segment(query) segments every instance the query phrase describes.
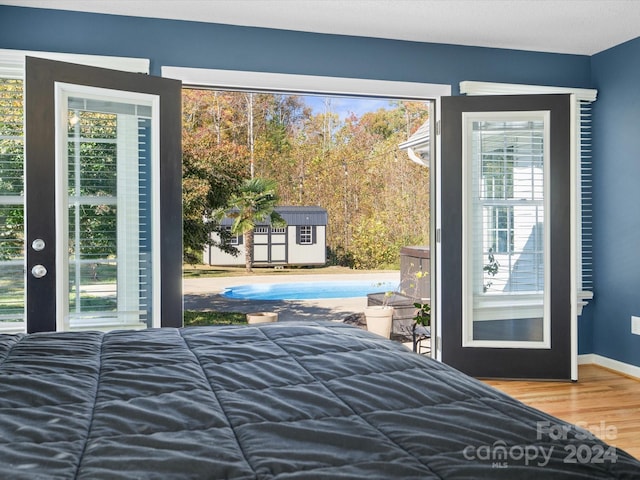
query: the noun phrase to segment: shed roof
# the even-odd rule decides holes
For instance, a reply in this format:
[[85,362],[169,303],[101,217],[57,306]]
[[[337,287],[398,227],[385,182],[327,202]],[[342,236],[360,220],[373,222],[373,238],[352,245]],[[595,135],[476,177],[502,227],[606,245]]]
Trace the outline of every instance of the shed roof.
[[[288,225],[297,226],[305,225],[320,226],[325,226],[328,222],[328,216],[327,212],[324,208],[317,206],[278,206],[274,210],[281,215]],[[225,226],[230,226],[234,220],[226,216],[220,223]],[[257,225],[270,225],[269,219],[261,222],[257,222]]]

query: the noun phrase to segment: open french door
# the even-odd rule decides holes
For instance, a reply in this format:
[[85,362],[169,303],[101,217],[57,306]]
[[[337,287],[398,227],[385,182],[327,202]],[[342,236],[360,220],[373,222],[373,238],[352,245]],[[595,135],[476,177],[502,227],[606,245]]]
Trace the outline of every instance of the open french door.
[[441,121],[441,202],[440,269],[442,361],[474,376],[494,378],[569,379],[575,376],[575,298],[572,221],[573,183],[573,111],[571,95],[528,95],[524,96],[443,97]]
[[26,312],[28,332],[87,329],[139,328],[182,325],[181,261],[182,257],[181,200],[181,83],[175,80],[27,57],[26,64],[25,136],[26,208]]

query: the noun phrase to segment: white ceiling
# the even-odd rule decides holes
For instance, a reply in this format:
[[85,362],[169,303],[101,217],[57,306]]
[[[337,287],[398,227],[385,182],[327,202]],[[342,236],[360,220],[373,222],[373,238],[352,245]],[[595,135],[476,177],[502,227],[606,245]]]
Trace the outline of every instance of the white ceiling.
[[324,33],[342,34],[416,41],[590,55],[640,36],[640,0],[14,0],[0,0],[0,4],[82,11],[146,17],[166,18]]

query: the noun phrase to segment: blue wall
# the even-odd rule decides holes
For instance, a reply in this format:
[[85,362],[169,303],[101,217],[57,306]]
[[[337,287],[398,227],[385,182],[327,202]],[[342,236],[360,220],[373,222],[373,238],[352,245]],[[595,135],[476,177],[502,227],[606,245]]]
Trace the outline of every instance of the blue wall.
[[278,30],[178,21],[0,6],[0,48],[138,57],[151,59],[151,74],[159,75],[162,65],[317,75],[452,84],[456,93],[461,80],[490,81],[584,87],[590,87],[590,57],[432,44],[334,35],[313,34]]
[[592,59],[593,81],[599,92],[593,109],[594,171],[594,274],[595,288],[592,315],[593,331],[592,346],[595,353],[640,367],[640,336],[630,333],[630,315],[640,316],[640,197],[635,196],[640,192],[640,38],[631,41],[595,55]]
[[235,26],[0,6],[0,48],[49,51],[147,58],[151,60],[151,73],[159,76],[162,65],[318,75],[449,84],[457,95],[459,81],[468,80],[599,88],[599,98],[594,107],[595,173],[595,269],[596,300],[585,309],[579,324],[579,353],[597,353],[640,366],[640,336],[630,335],[630,314],[640,315],[640,238],[633,238],[635,232],[640,233],[640,214],[631,197],[639,173],[640,132],[636,131],[639,118],[640,90],[632,88],[640,77],[640,40],[623,45],[593,57],[458,46],[307,33]]

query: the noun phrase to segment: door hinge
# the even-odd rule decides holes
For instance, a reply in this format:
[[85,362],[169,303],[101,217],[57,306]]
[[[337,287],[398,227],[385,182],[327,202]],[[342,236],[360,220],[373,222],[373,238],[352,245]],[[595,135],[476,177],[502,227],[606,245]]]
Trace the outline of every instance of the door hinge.
[[440,243],[441,241],[441,229],[439,228],[437,228],[435,232],[436,239],[436,243]]
[[437,120],[436,125],[436,135],[440,135],[441,133],[441,120]]

